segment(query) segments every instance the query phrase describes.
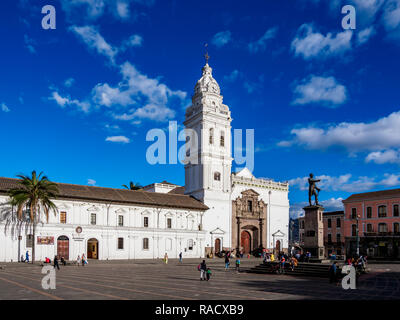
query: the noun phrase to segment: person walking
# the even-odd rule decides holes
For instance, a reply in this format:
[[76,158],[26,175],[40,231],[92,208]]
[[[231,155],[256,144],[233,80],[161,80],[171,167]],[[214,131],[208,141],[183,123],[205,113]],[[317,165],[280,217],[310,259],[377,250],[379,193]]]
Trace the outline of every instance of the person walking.
[[281,274],[285,273],[285,264],[286,260],[284,256],[282,254],[280,261],[280,272]]
[[164,263],[167,264],[168,264],[168,255],[166,252],[164,258]]
[[55,255],[54,260],[54,269],[57,267],[58,270],[60,270],[58,261],[58,257],[59,256]]
[[25,260],[28,264],[29,262],[29,251],[26,251],[26,255]]
[[209,281],[212,274],[210,268],[207,268],[206,273],[206,280]]
[[334,261],[331,266],[329,270],[329,281],[330,283],[334,283],[338,284],[338,266],[337,261]]
[[239,272],[240,270],[240,261],[241,263],[239,256],[236,260],[236,264],[235,262],[236,268],[236,272]]
[[81,261],[80,255],[78,255],[77,258],[76,263],[78,267]]
[[179,255],[179,262],[182,263],[182,252],[180,252]]
[[86,258],[84,254],[83,253],[81,259],[82,262],[82,266],[85,266],[86,262]]
[[200,273],[200,280],[203,281],[201,280],[206,280],[206,274],[207,268],[205,260],[203,260],[203,262],[199,265]]
[[227,254],[225,257],[225,270],[226,272],[229,268],[230,260],[229,262],[229,257]]

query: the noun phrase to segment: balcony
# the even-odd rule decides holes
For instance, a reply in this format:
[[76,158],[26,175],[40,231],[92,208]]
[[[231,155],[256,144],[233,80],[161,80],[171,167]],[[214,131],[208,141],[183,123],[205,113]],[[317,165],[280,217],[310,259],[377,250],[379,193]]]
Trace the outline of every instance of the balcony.
[[365,232],[363,233],[365,237],[374,237],[391,236],[400,236],[400,232]]

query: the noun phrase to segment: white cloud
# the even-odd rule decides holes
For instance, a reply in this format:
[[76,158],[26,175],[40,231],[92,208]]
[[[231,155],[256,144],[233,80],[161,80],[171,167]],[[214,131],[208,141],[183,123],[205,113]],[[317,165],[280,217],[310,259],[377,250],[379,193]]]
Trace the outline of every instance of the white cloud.
[[313,25],[309,24],[303,24],[298,30],[296,37],[291,44],[291,48],[294,52],[296,56],[301,56],[306,60],[317,58],[326,58],[332,56],[340,55],[351,49],[352,31],[348,30],[338,33],[334,37],[331,32],[325,36],[319,32],[315,31]]
[[69,28],[90,48],[96,50],[100,54],[105,56],[109,58],[112,63],[116,62],[115,61],[115,57],[118,53],[118,49],[113,47],[105,41],[105,40],[100,34],[97,28],[93,26],[85,26],[81,27],[73,26]]
[[372,26],[370,26],[357,33],[357,43],[360,45],[366,43],[372,36],[376,34],[376,31],[374,27]]
[[88,179],[87,184],[93,186],[97,185],[96,184],[96,181],[92,179]]
[[292,104],[299,105],[309,104],[311,103],[329,107],[335,107],[345,102],[347,98],[347,92],[346,88],[342,85],[338,83],[334,77],[322,77],[311,75],[311,76],[301,81],[301,84],[298,84],[294,90],[294,93],[296,97]]
[[51,95],[48,99],[50,100],[54,100],[58,105],[64,108],[64,107],[69,106],[77,106],[79,110],[80,110],[86,113],[89,112],[90,107],[90,103],[86,102],[82,102],[76,99],[71,99],[71,97],[69,96],[62,97],[57,91],[53,91]]
[[248,48],[251,53],[256,53],[260,51],[265,51],[267,42],[269,40],[275,38],[278,30],[277,26],[272,28],[268,29],[261,38],[254,42],[252,42],[248,44]]
[[399,150],[387,149],[389,150],[379,151],[369,153],[365,160],[367,161],[365,162],[373,162],[377,164],[394,163],[400,164],[400,152]]
[[235,82],[241,75],[241,73],[237,70],[236,69],[232,71],[229,75],[225,76],[224,77],[224,81],[227,82]]
[[[384,174],[384,177],[378,179],[374,177],[361,176],[354,179],[351,174],[346,174],[338,176],[334,176],[324,175],[314,177],[322,181],[316,184],[321,188],[321,195],[325,192],[332,192],[342,191],[346,192],[351,193],[363,192],[371,190],[378,187],[392,187],[400,184],[398,183],[400,175],[390,174]],[[308,177],[300,177],[289,180],[289,185],[296,188],[300,190],[306,191],[308,188]]]
[[122,45],[121,48],[121,50],[126,50],[127,48],[134,47],[138,47],[142,46],[143,42],[143,38],[139,35],[136,34],[131,36],[130,35],[129,39],[125,40]]
[[230,31],[228,30],[226,31],[222,31],[214,35],[212,39],[212,43],[217,47],[219,48],[227,44],[232,40],[232,36]]
[[175,101],[181,104],[185,102],[187,94],[181,90],[175,91],[171,90],[164,84],[139,72],[131,63],[127,62],[122,65],[120,69],[123,79],[117,86],[113,87],[107,84],[99,84],[93,89],[92,94],[95,103],[109,107],[116,105],[124,107],[139,105],[143,105],[143,100],[148,102],[144,106],[137,109],[131,109],[129,113],[114,114],[114,118],[122,120],[131,120],[135,118],[139,118],[160,121],[166,121],[174,117],[174,111],[170,109],[168,105]]
[[[323,211],[327,212],[334,211],[339,211],[343,210],[344,207],[342,201],[345,199],[338,197],[340,198],[332,198],[325,200],[319,201],[319,203],[323,206],[325,210]],[[304,212],[303,208],[309,205],[309,203],[305,201],[303,202],[295,203],[290,205],[290,217],[296,219],[296,218],[304,216]]]
[[68,88],[69,88],[74,84],[75,80],[74,78],[69,78],[64,81],[64,86]]
[[394,39],[397,43],[400,38],[400,0],[388,0],[385,4],[384,11],[382,17],[382,22],[385,29],[388,33],[388,37],[391,39]]
[[112,142],[127,144],[130,143],[130,139],[125,136],[110,136],[106,138],[105,141]]
[[[325,149],[334,146],[338,146],[346,148],[350,152],[358,152],[367,151],[374,152],[396,148],[400,148],[400,111],[393,113],[374,122],[366,123],[362,122],[356,123],[343,122],[336,125],[332,125],[326,128],[311,127],[296,128],[291,130],[291,134],[294,135],[294,139],[287,141],[282,141],[278,144],[283,147],[291,146],[295,144],[303,146],[307,148],[316,150],[321,149]],[[370,158],[371,162],[375,156],[371,156]]]
[[8,106],[4,103],[1,104],[1,109],[2,111],[8,113],[6,112],[10,112],[10,110]]
[[95,20],[101,18],[104,14],[108,13],[119,20],[125,21],[132,17],[132,3],[140,4],[149,6],[154,4],[155,0],[61,0],[62,8],[66,13],[68,18],[70,19],[82,13],[82,8],[86,9],[86,14],[85,12],[84,17],[90,20]]
[[24,40],[25,46],[32,54],[35,54],[36,52],[36,50],[34,46],[36,45],[36,41],[25,34],[24,36]]

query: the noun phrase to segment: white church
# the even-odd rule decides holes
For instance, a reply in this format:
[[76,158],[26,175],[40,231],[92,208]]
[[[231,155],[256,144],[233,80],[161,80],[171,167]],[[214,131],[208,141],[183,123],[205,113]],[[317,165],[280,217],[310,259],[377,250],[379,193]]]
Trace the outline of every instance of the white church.
[[36,260],[43,260],[47,257],[62,256],[67,260],[74,260],[83,253],[90,259],[110,260],[115,259],[150,259],[163,258],[167,252],[169,258],[177,258],[181,251],[184,258],[201,258],[217,254],[221,251],[236,249],[246,254],[260,247],[278,251],[288,251],[289,202],[288,198],[289,184],[265,179],[258,179],[246,168],[232,174],[231,119],[229,107],[224,105],[219,85],[212,75],[212,69],[207,62],[202,71],[202,76],[196,84],[191,106],[186,110],[185,128],[193,130],[198,134],[198,162],[185,164],[185,186],[176,185],[165,181],[149,185],[137,191],[58,183],[59,195],[54,201],[58,209],[57,215],[50,215],[48,223],[43,216],[36,229],[35,240],[32,235],[32,226],[27,222],[16,221],[16,211],[6,204],[8,200],[7,192],[18,185],[18,179],[0,178],[0,261],[16,261],[27,252],[31,255],[33,241],[35,241]]

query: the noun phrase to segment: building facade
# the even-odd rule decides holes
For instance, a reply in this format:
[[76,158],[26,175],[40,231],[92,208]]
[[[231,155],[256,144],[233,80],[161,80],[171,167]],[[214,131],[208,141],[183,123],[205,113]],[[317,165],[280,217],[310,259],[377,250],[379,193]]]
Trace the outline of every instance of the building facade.
[[200,227],[203,215],[208,208],[198,201],[185,195],[178,195],[147,192],[63,184],[58,184],[60,194],[55,201],[59,212],[55,215],[50,215],[48,224],[42,216],[36,228],[36,240],[32,239],[32,227],[28,222],[17,222],[15,209],[3,205],[9,200],[6,194],[9,189],[17,186],[17,179],[0,178],[0,202],[3,206],[0,215],[0,261],[17,261],[21,254],[24,258],[27,250],[32,256],[32,241],[35,241],[35,259],[43,260],[47,257],[52,258],[57,254],[67,259],[74,260],[80,255],[85,254],[88,258],[105,260],[120,259],[128,259],[163,258],[166,252],[170,258],[177,258],[181,251],[184,257],[204,257],[205,233]]
[[344,223],[344,234],[346,242],[346,251],[348,255],[354,255],[357,251],[357,234],[359,238],[359,250],[361,254],[365,254],[370,257],[381,258],[391,258],[396,259],[400,258],[400,218],[399,214],[400,198],[400,189],[378,191],[355,194],[343,201],[345,210]]
[[59,184],[60,193],[55,202],[58,208],[58,214],[50,218],[48,223],[42,221],[37,225],[36,238],[32,240],[32,232],[30,224],[16,221],[14,209],[3,205],[8,201],[7,190],[18,185],[16,179],[0,178],[0,227],[5,231],[0,233],[0,261],[15,261],[27,251],[31,253],[32,241],[36,242],[36,259],[51,258],[58,254],[72,260],[83,254],[95,259],[122,259],[161,258],[166,252],[170,258],[178,257],[181,251],[184,257],[201,257],[224,250],[239,249],[248,254],[259,247],[287,251],[289,234],[289,184],[266,179],[257,178],[246,168],[232,174],[231,114],[228,106],[224,104],[219,85],[212,75],[212,68],[206,63],[202,70],[202,76],[195,87],[191,106],[187,108],[184,123],[189,146],[186,152],[185,185],[180,186],[165,181],[148,185],[139,191]]

